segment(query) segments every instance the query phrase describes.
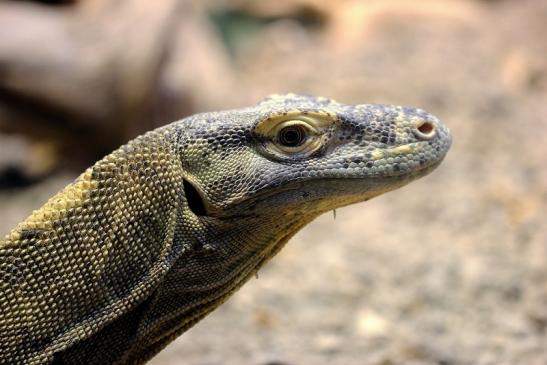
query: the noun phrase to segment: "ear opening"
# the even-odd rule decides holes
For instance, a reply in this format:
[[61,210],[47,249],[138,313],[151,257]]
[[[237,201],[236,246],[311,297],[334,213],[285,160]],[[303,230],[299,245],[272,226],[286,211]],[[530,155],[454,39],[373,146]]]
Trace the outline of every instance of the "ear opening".
[[195,187],[189,182],[185,179],[183,179],[183,186],[186,199],[189,207],[192,212],[198,216],[203,216],[208,214],[205,208],[205,205],[201,196]]

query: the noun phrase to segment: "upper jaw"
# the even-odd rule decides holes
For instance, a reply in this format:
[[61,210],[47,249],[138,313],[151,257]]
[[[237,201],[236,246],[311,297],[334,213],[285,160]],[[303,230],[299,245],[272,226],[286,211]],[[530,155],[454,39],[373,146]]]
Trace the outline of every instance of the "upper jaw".
[[[284,215],[301,210],[305,207],[308,213],[316,212],[316,214],[342,206],[366,200],[403,186],[412,181],[426,175],[435,169],[441,162],[440,160],[415,170],[396,174],[380,176],[357,175],[353,177],[341,176],[327,176],[319,177],[308,180],[292,181],[283,186],[278,187],[273,191],[264,190],[257,193],[252,197],[229,203],[218,217],[257,217],[277,211]],[[329,200],[337,202],[331,208]]]

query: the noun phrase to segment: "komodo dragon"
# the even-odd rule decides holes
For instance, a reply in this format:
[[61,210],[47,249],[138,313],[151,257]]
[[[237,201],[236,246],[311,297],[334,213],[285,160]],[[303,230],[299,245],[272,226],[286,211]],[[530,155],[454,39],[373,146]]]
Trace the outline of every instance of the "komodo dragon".
[[344,105],[329,99],[288,94],[271,96],[254,107],[196,115],[144,134],[103,158],[21,223],[0,242],[0,360],[2,364],[142,364],[226,300],[268,260],[275,255],[296,232],[319,215],[339,207],[366,200],[404,185],[432,171],[442,160],[452,142],[449,131],[437,118],[420,109],[380,105]]

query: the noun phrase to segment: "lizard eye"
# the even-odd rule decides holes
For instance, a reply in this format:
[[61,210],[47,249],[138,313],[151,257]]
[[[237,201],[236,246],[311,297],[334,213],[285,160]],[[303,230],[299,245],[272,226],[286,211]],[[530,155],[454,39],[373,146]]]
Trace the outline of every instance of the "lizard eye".
[[275,129],[274,143],[277,145],[280,150],[289,153],[298,153],[303,152],[307,149],[314,138],[312,138],[318,134],[318,131],[306,122],[301,120],[287,120],[277,125]]
[[327,144],[332,134],[328,132],[336,126],[334,116],[326,112],[310,112],[302,113],[297,110],[292,110],[279,115],[271,116],[259,122],[255,127],[253,131],[257,138],[258,151],[270,158],[277,160],[301,160],[309,157]]
[[297,125],[291,125],[293,126],[288,126],[281,129],[278,133],[277,138],[280,144],[286,147],[297,147],[304,143],[307,138],[307,132],[303,126]]

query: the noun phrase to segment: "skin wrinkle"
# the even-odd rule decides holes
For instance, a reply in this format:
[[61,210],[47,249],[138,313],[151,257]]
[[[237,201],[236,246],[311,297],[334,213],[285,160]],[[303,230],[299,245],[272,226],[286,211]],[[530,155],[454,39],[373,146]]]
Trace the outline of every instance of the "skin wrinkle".
[[[51,364],[142,364],[182,333],[225,301],[283,247],[295,233],[322,213],[350,204],[361,202],[404,185],[432,171],[443,159],[451,144],[450,132],[435,117],[420,109],[381,105],[345,105],[326,98],[290,94],[272,96],[249,108],[199,114],[146,133],[99,161],[0,241],[0,363]],[[291,146],[283,145],[279,135],[284,127],[301,126]],[[423,123],[426,135],[415,132]],[[304,149],[293,148],[300,143],[309,143]],[[186,197],[185,186],[193,192]]]

